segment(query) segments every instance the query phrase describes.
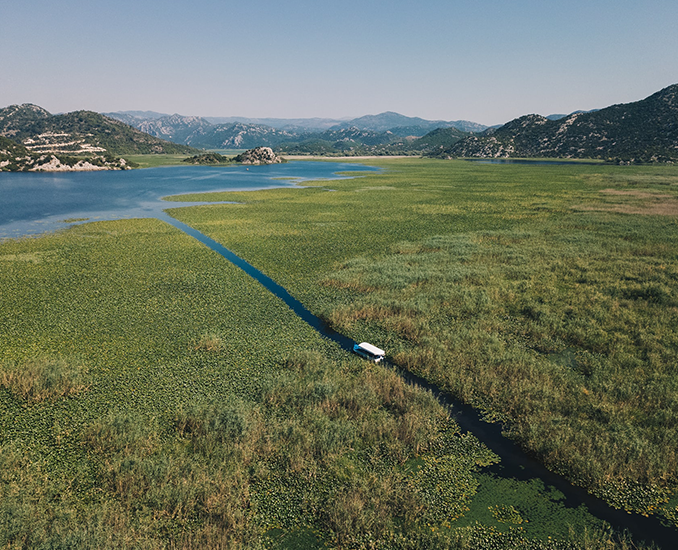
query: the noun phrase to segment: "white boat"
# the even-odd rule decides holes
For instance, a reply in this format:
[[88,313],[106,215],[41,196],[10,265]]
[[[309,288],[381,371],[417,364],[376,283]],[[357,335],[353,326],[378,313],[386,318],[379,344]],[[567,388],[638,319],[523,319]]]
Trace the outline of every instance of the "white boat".
[[357,354],[371,361],[375,362],[379,362],[383,360],[385,355],[385,351],[367,342],[363,342],[359,344],[354,344],[353,351]]

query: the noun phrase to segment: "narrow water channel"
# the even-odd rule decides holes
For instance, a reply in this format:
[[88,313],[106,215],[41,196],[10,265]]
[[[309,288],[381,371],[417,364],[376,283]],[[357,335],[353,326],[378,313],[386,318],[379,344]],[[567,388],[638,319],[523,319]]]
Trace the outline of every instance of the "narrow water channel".
[[[618,532],[628,531],[636,542],[654,543],[657,547],[667,550],[678,549],[678,530],[663,525],[656,516],[645,517],[613,508],[604,501],[589,494],[583,489],[571,484],[567,479],[548,470],[539,462],[525,453],[518,445],[504,436],[500,424],[485,422],[476,410],[454,399],[447,393],[435,385],[386,361],[385,365],[395,371],[409,383],[429,390],[450,412],[453,417],[464,431],[470,432],[501,458],[500,463],[485,470],[499,476],[521,480],[539,479],[547,486],[554,487],[565,496],[564,505],[575,508],[583,504],[591,514],[607,522]],[[199,241],[231,262],[257,281],[279,298],[298,316],[323,336],[337,343],[343,349],[352,353],[355,341],[337,332],[308,310],[283,287],[219,243],[209,237],[163,212],[157,217]]]

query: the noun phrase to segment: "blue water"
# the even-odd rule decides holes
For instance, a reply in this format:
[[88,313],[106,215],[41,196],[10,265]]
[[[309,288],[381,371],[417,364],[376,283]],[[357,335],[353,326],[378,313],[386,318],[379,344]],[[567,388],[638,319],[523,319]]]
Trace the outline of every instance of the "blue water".
[[252,190],[294,186],[305,181],[325,179],[342,179],[338,172],[376,171],[378,168],[346,163],[297,161],[284,164],[245,167],[241,166],[214,167],[194,166],[164,167],[139,170],[118,171],[50,173],[18,173],[0,172],[0,239],[21,237],[64,228],[70,225],[63,220],[85,218],[90,221],[146,217],[156,217],[165,208],[187,206],[204,203],[168,203],[161,198],[171,195],[200,192]]

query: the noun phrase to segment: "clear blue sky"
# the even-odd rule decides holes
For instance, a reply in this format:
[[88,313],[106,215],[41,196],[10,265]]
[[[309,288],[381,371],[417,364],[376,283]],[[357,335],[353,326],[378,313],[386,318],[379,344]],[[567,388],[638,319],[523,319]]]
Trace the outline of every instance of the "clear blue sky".
[[342,0],[252,0],[240,2],[209,0],[0,0],[0,107],[18,103],[35,103],[54,113],[83,109],[99,111],[144,110],[206,116],[293,117],[355,117],[389,110],[430,119],[465,119],[487,124],[499,124],[526,113],[564,113],[638,100],[678,81],[678,2],[674,0],[431,0],[410,1]]

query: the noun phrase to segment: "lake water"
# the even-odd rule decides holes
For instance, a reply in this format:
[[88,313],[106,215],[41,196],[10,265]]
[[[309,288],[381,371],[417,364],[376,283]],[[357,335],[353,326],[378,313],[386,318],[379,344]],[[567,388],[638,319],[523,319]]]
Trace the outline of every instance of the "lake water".
[[168,203],[161,198],[178,194],[219,191],[240,191],[294,186],[305,181],[342,179],[338,172],[376,171],[380,169],[357,164],[309,161],[297,161],[284,164],[257,166],[230,166],[224,167],[182,166],[120,171],[45,173],[18,173],[0,172],[0,239],[13,238],[56,230],[69,226],[64,220],[86,218],[90,221],[146,217],[156,217],[163,209],[204,203]]

